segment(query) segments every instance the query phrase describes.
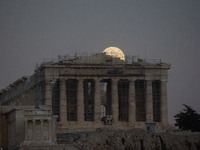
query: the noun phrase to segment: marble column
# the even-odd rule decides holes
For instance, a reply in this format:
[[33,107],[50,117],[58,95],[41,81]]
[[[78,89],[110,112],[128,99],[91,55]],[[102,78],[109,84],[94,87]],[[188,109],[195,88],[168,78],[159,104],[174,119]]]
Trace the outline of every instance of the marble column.
[[32,122],[33,120],[33,141],[35,141],[35,124],[36,120],[33,119]]
[[77,121],[84,121],[84,102],[83,87],[83,79],[79,79],[78,82],[78,89],[77,93],[78,91],[77,96]]
[[113,119],[113,123],[117,123],[118,122],[119,114],[118,98],[118,79],[112,79],[112,111]]
[[136,103],[135,96],[135,81],[134,80],[130,80],[129,83],[129,122],[131,123],[135,123],[136,119],[136,104],[135,101]]
[[153,104],[152,89],[152,81],[148,80],[147,81],[146,87],[147,85],[146,90],[146,122],[150,123],[153,122]]
[[45,105],[49,106],[49,107],[52,111],[52,91],[51,80],[45,80]]
[[167,95],[167,81],[161,81],[161,122],[164,123],[168,123],[168,110]]
[[49,124],[49,140],[52,140],[52,135],[51,130],[52,132],[51,124],[51,122],[52,124],[51,119],[48,120]]
[[41,127],[41,141],[43,141],[43,119],[40,119]]
[[100,79],[95,79],[95,97],[94,106],[95,104],[94,108],[95,113],[94,116],[95,114],[94,118],[95,122],[101,122],[101,104],[100,89]]
[[8,144],[11,145],[11,123],[12,122],[8,121]]
[[25,120],[25,141],[29,140],[28,139],[27,136],[28,132],[27,134],[28,126],[28,120]]
[[60,82],[60,121],[63,122],[67,121],[67,105],[66,100],[67,102],[66,97],[66,83],[64,79],[61,79]]

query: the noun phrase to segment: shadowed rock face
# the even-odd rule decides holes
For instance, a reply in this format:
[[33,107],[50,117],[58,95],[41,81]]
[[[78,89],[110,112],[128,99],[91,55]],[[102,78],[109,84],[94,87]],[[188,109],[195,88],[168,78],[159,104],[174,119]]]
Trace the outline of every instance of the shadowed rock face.
[[101,129],[98,129],[97,131],[89,132],[69,133],[57,135],[58,143],[61,144],[73,144],[78,148],[82,149],[82,150],[86,149],[97,150],[199,150],[200,146],[200,133],[192,134],[193,133],[183,134],[161,133],[157,133],[147,132],[143,130],[139,129],[125,130]]

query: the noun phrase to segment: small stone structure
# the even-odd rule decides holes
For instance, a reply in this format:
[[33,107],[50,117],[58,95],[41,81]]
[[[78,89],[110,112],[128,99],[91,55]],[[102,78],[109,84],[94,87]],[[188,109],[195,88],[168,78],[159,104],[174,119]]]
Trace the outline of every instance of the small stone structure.
[[[98,128],[125,129],[139,128],[154,132],[161,132],[174,128],[168,122],[167,86],[168,76],[168,70],[172,66],[159,60],[145,60],[130,56],[124,56],[123,52],[119,49],[114,47],[109,47],[102,53],[90,55],[75,55],[75,57],[64,56],[64,57],[59,56],[58,60],[49,60],[44,62],[37,68],[32,76],[25,76],[0,91],[0,96],[1,108],[9,106],[15,107],[19,105],[19,108],[30,106],[30,109],[23,109],[22,115],[26,120],[21,121],[24,125],[25,136],[20,141],[24,143],[33,143],[38,141],[55,143],[55,134],[67,133],[76,131],[95,130]],[[6,135],[7,141],[3,141],[2,137],[0,142],[9,147],[15,140],[11,137]],[[45,104],[51,110],[44,110],[44,106],[38,110],[33,107]],[[11,120],[10,126],[12,130],[17,127]],[[53,114],[57,116],[57,123],[55,126]],[[15,115],[18,110],[14,109]],[[3,129],[5,123],[1,125]],[[55,133],[51,132],[56,129]],[[17,129],[15,134],[18,134]]]
[[26,109],[24,110],[25,124],[25,139],[24,143],[27,144],[28,142],[28,144],[40,141],[41,142],[47,144],[55,144],[56,142],[56,137],[55,133],[56,127],[56,117],[53,117],[52,114],[47,106],[43,105],[40,105],[38,106],[39,110],[35,109]]
[[9,111],[8,110],[12,107],[1,107],[1,123],[5,123],[7,124],[1,126],[1,138],[3,139],[7,139],[7,142],[2,142],[1,145],[4,149],[13,149],[19,146],[20,145],[37,145],[39,141],[41,146],[42,144],[47,145],[54,145],[57,143],[56,134],[56,116],[53,116],[50,110],[47,106],[41,106],[43,105],[36,107],[28,106],[30,107],[20,107],[20,106],[13,108]]

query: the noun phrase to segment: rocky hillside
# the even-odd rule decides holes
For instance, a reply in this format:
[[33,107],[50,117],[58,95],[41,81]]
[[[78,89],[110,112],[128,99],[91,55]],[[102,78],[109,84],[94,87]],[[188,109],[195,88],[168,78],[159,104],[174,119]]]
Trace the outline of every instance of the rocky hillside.
[[145,131],[140,129],[124,130],[101,129],[97,129],[96,131],[90,132],[68,133],[62,134],[58,134],[57,136],[57,140],[58,144],[72,144],[77,148],[81,150],[200,150],[200,133],[195,133],[197,134],[191,133],[181,133],[177,134],[173,133],[154,133]]

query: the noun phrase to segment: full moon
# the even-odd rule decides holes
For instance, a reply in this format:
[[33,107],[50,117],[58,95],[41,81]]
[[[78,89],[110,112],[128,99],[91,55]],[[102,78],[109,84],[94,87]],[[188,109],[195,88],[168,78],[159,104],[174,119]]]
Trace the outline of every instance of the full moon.
[[106,53],[106,55],[109,55],[114,58],[121,58],[119,59],[125,61],[124,53],[122,52],[123,51],[116,47],[110,47],[106,48],[103,52],[104,53]]

